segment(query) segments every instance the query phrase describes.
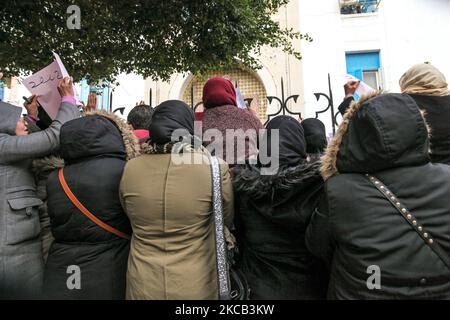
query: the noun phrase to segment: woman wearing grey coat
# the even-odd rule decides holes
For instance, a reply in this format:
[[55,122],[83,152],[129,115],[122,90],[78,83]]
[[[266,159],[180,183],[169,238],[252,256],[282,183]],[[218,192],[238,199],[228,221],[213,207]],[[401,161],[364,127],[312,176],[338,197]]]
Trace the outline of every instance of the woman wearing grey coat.
[[60,82],[58,89],[63,97],[62,102],[58,115],[48,129],[28,135],[27,127],[21,116],[22,109],[6,103],[0,102],[0,299],[22,299],[39,298],[43,277],[43,263],[41,247],[38,208],[43,202],[37,197],[35,181],[33,174],[30,170],[31,160],[50,154],[59,147],[59,134],[62,124],[80,116],[74,101],[73,86],[70,78],[66,78]]

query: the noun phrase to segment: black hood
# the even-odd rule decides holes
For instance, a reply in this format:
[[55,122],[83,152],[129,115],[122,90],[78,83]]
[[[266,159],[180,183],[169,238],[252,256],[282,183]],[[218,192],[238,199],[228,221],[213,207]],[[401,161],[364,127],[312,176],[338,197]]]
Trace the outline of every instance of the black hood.
[[307,153],[311,154],[318,153],[323,153],[327,145],[326,131],[325,126],[322,121],[314,118],[304,119],[301,124],[304,130],[304,134],[306,142],[306,149]]
[[236,193],[241,197],[247,198],[247,201],[251,202],[253,207],[266,217],[277,221],[283,224],[289,224],[293,222],[306,222],[311,212],[311,207],[315,205],[323,185],[323,180],[320,174],[320,163],[310,164],[305,162],[297,166],[281,168],[275,175],[262,175],[259,168],[255,166],[237,166],[232,169],[233,185]]
[[428,152],[429,148],[428,130],[424,119],[415,101],[408,94],[382,94],[374,97],[370,97],[352,105],[345,115],[336,135],[329,147],[323,161],[322,174],[326,179],[337,173],[372,173],[392,168],[419,165],[429,162]]
[[67,162],[71,162],[83,159],[104,156],[116,157],[126,159],[126,153],[123,139],[121,133],[116,125],[111,120],[99,115],[91,115],[72,120],[64,124],[61,129],[60,137],[61,143],[60,152],[63,159]]
[[[292,167],[297,166],[306,160],[306,144],[303,127],[297,120],[290,116],[281,115],[283,116],[278,116],[270,120],[266,126],[267,131],[265,133],[262,139],[267,142],[267,154],[272,157],[278,156],[279,168]],[[278,155],[276,151],[271,149],[273,139],[275,139],[278,144]],[[263,164],[267,167],[273,164]],[[261,162],[259,158],[258,156],[259,162]]]
[[194,114],[191,108],[187,104],[182,101],[176,100],[168,100],[157,106],[154,111],[151,124],[149,128],[151,135],[150,142],[161,145],[171,142],[173,132],[176,130],[183,130],[190,135],[194,136]]

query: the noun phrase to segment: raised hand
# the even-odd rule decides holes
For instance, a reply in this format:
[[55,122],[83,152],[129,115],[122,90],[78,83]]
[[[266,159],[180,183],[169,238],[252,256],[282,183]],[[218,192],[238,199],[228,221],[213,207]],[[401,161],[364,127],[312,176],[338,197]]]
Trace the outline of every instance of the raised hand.
[[66,96],[70,96],[74,97],[73,83],[73,79],[70,77],[66,77],[58,83],[58,90],[61,96],[62,97]]
[[346,97],[351,96],[353,96],[358,87],[360,83],[360,81],[358,80],[349,80],[344,86],[345,95]]
[[35,95],[33,95],[28,98],[28,101],[24,102],[24,106],[27,111],[27,114],[36,118],[38,117],[38,105],[37,96]]
[[97,108],[97,94],[95,93],[90,93],[88,96],[88,98],[87,105],[83,107],[84,112],[96,110]]

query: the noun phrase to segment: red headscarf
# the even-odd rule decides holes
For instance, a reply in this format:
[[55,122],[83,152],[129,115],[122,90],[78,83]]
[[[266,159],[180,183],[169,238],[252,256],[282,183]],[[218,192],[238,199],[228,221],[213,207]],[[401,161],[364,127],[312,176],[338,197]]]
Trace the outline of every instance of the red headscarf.
[[236,92],[234,87],[232,83],[228,80],[222,77],[215,77],[208,80],[205,85],[203,89],[203,102],[204,108],[211,108],[219,106],[230,105],[237,106],[236,99]]

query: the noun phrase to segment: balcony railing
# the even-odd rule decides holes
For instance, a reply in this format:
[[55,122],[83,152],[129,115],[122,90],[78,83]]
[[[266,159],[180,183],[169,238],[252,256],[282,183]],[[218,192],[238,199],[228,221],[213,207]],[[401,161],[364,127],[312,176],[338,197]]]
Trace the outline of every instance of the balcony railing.
[[377,12],[381,0],[339,0],[341,14],[357,14],[370,13]]

